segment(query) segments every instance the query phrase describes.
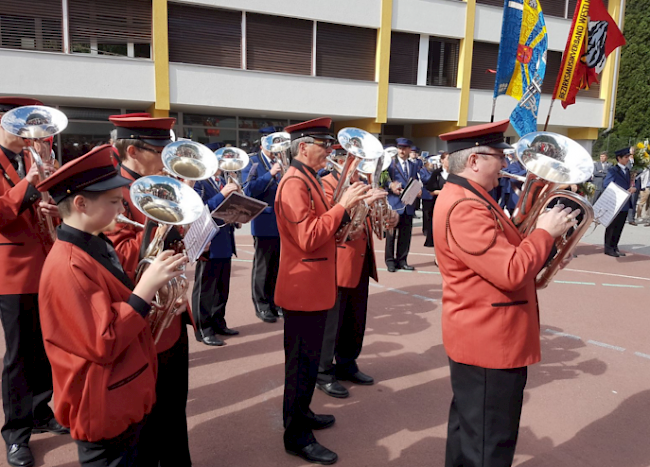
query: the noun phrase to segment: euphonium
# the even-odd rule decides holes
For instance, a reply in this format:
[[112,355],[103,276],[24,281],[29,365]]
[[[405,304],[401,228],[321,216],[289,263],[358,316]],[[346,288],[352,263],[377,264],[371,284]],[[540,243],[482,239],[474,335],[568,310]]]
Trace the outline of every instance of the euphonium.
[[[370,218],[373,231],[379,239],[383,239],[384,235],[387,231],[392,233],[392,229],[388,229],[388,223],[392,210],[390,206],[383,197],[373,203],[370,207]],[[380,186],[381,173],[388,169],[392,161],[391,152],[384,152],[378,159],[369,161],[364,161],[359,165],[358,170],[361,174],[365,174],[370,186],[374,189]]]
[[281,175],[284,175],[288,169],[290,164],[289,154],[291,143],[289,133],[283,132],[277,132],[268,135],[262,138],[261,143],[262,149],[275,155],[276,160],[280,165],[280,171]]
[[557,252],[536,277],[536,286],[540,289],[546,287],[557,272],[564,258],[571,253],[574,247],[587,230],[594,217],[592,205],[583,197],[570,191],[558,189],[562,185],[580,184],[590,179],[593,173],[593,161],[588,152],[576,142],[564,136],[548,132],[535,132],[524,136],[514,146],[516,156],[528,171],[527,175],[523,180],[519,177],[509,174],[503,175],[524,182],[519,199],[511,219],[522,235],[527,236],[534,230],[539,216],[553,199],[562,197],[575,201],[580,207],[583,218],[570,235],[565,234],[554,241]]
[[[24,106],[10,110],[4,114],[0,123],[6,132],[22,138],[30,140],[38,140],[48,138],[57,134],[64,130],[68,124],[68,120],[65,114],[54,108],[43,106]],[[56,241],[56,231],[51,217],[45,215],[37,208],[37,214],[40,228],[49,235],[52,241]],[[32,162],[37,167],[40,181],[44,181],[50,174],[46,172],[41,156],[33,146],[26,146],[32,158]],[[48,202],[51,196],[44,191],[41,195],[43,201]]]
[[[130,190],[130,197],[135,207],[149,219],[159,224],[153,238],[147,247],[145,255],[138,264],[136,271],[136,282],[138,282],[144,272],[158,255],[163,251],[165,239],[171,228],[176,225],[185,225],[196,221],[202,214],[204,205],[199,195],[190,187],[181,181],[171,177],[155,175],[142,177],[132,183]],[[170,324],[178,309],[178,305],[182,300],[189,286],[186,276],[184,274],[172,279],[157,292],[152,305],[152,309],[149,316],[154,342],[158,342],[163,332]],[[178,252],[183,251],[182,245],[175,245],[174,249]]]
[[190,181],[204,180],[214,175],[218,168],[218,161],[213,152],[203,144],[186,140],[179,140],[166,145],[161,153],[161,157],[165,172],[175,178]]
[[241,172],[250,163],[250,158],[246,152],[236,147],[225,147],[217,150],[215,153],[218,163],[218,168],[223,172],[226,177],[227,182],[232,182],[238,185],[240,192],[242,187]]
[[[384,150],[380,141],[371,134],[363,130],[356,128],[344,128],[337,133],[338,140],[341,145],[348,153],[346,160],[341,170],[339,181],[333,195],[333,202],[338,203],[345,191],[349,188],[351,179],[360,163],[365,160],[374,160],[378,158],[383,154]],[[336,232],[335,238],[338,244],[344,243],[350,233],[362,227],[365,222],[366,217],[370,208],[365,201],[353,207],[350,215],[351,221]]]

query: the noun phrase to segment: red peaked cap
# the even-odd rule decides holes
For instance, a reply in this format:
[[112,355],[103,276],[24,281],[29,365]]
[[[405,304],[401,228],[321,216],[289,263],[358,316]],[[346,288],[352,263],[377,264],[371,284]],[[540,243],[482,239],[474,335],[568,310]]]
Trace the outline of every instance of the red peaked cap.
[[113,164],[113,147],[109,145],[103,145],[95,148],[84,155],[67,163],[44,181],[38,184],[36,188],[42,192],[48,191],[57,204],[68,197],[82,191],[101,192],[128,185],[132,182],[119,175],[117,168]]
[[497,149],[509,149],[512,147],[505,142],[504,134],[510,124],[509,120],[503,120],[498,122],[479,125],[464,128],[451,132],[443,134],[439,136],[443,141],[447,141],[447,149],[449,153],[455,152],[472,147],[485,146],[491,147]]
[[6,112],[15,108],[25,106],[33,106],[37,105],[41,106],[44,104],[40,101],[32,98],[14,97],[8,96],[10,97],[0,97],[0,112]]
[[290,133],[292,141],[299,138],[310,136],[312,136],[323,139],[329,139],[333,140],[335,139],[331,134],[330,130],[332,119],[328,117],[323,117],[287,126],[284,130],[285,132]]
[[134,114],[113,115],[108,118],[115,126],[117,130],[117,135],[116,139],[137,139],[153,146],[161,147],[171,143],[171,135],[170,131],[177,120],[171,117],[153,118],[147,113],[136,113]]

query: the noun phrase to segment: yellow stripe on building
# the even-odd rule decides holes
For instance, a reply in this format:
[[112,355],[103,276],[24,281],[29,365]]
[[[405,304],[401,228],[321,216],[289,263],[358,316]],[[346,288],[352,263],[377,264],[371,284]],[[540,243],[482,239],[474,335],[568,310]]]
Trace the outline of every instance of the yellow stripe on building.
[[457,88],[461,88],[459,113],[458,117],[457,126],[462,127],[467,126],[470,97],[470,91],[472,64],[473,47],[475,26],[476,6],[476,0],[464,0],[467,5],[466,10],[465,33],[464,39],[461,39],[460,44],[459,64],[458,69]]
[[[621,48],[619,46],[608,58],[606,62],[605,67],[601,75],[600,94],[600,98],[604,99],[602,127],[606,128],[614,122],[610,122],[610,108],[612,104],[616,102],[616,89],[612,90],[612,85],[616,79],[615,74],[615,61],[618,56],[620,61]],[[608,5],[608,11],[611,17],[618,23],[622,5],[624,5],[624,0],[611,0]],[[618,24],[619,29],[623,30],[623,24]]]
[[389,84],[389,77],[390,59],[392,20],[393,0],[381,0],[381,14],[380,27],[377,32],[376,73],[375,79],[377,83],[377,104],[376,123],[386,123],[387,119]]
[[165,117],[169,116],[170,104],[169,60],[168,31],[168,4],[167,0],[152,0],[152,45],[154,66],[155,94],[155,101],[148,110],[154,117]]

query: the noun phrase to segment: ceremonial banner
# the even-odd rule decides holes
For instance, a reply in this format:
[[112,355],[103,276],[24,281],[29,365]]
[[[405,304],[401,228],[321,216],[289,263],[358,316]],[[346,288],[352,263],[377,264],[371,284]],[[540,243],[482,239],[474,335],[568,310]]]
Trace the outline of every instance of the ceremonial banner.
[[594,82],[598,82],[598,75],[604,68],[607,56],[618,47],[625,44],[625,40],[620,30],[607,11],[601,0],[582,0],[576,5],[571,30],[563,56],[562,63],[553,94],[553,98],[561,101],[564,108],[574,103],[577,92],[582,89],[588,89]]
[[504,0],[504,11],[494,92],[494,98],[504,94],[509,95],[520,101],[510,117],[511,124],[520,136],[537,130],[537,117],[542,85],[546,68],[546,53],[548,46],[547,34],[541,6],[538,0]]

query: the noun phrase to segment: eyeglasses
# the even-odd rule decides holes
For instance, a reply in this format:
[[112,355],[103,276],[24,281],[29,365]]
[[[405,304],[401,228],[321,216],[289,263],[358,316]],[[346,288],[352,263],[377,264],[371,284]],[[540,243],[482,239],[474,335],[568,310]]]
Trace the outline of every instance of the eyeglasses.
[[328,149],[332,147],[334,143],[332,140],[314,140],[314,141],[307,144],[315,144],[319,146],[325,148],[323,149]]
[[136,147],[142,150],[147,151],[160,155],[162,154],[162,150],[159,150],[143,146],[139,145],[136,146]]
[[490,154],[480,153],[476,153],[477,155],[484,156],[488,156],[492,157],[499,158],[501,162],[507,161],[506,160],[506,154]]

